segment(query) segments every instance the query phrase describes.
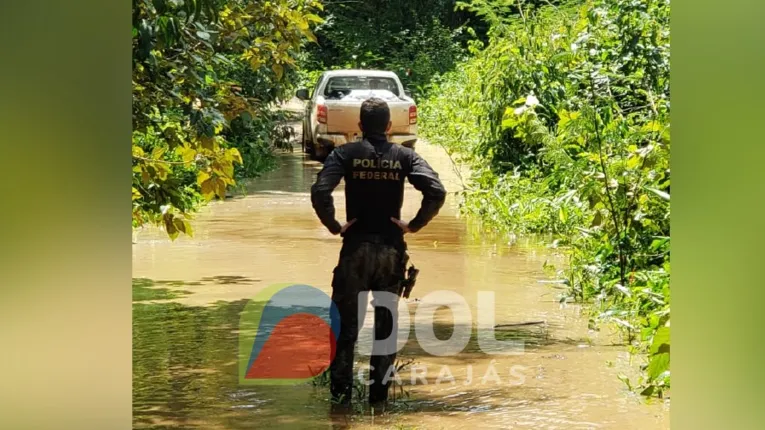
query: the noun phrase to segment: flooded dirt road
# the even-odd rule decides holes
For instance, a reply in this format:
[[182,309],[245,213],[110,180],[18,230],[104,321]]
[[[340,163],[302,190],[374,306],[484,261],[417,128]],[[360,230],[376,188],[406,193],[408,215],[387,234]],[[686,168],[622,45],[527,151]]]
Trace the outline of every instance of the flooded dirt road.
[[[412,260],[422,270],[408,306],[414,311],[420,298],[435,290],[451,290],[463,296],[475,314],[478,290],[495,291],[496,324],[539,323],[497,329],[498,338],[523,340],[524,351],[522,355],[500,356],[483,354],[473,341],[457,356],[437,357],[425,354],[411,338],[398,358],[427,371],[426,384],[411,385],[409,369],[400,374],[409,397],[397,402],[387,413],[374,416],[368,411],[348,417],[331,415],[328,388],[310,385],[246,387],[237,385],[238,317],[248,300],[268,286],[279,283],[303,283],[330,292],[331,272],[336,262],[342,240],[325,231],[311,209],[309,190],[321,166],[298,152],[278,156],[280,168],[248,184],[246,194],[208,205],[194,220],[195,236],[171,242],[162,232],[152,229],[140,232],[133,248],[134,346],[134,428],[254,429],[259,428],[391,428],[646,429],[669,428],[669,407],[660,403],[646,404],[626,390],[616,374],[634,374],[625,349],[606,334],[587,331],[587,318],[576,305],[560,308],[557,290],[537,281],[547,279],[542,268],[544,262],[562,263],[562,257],[543,247],[490,239],[457,216],[456,197],[451,193],[441,214],[421,232],[408,238]],[[460,189],[460,182],[447,156],[437,148],[422,143],[417,150],[438,170],[450,192]],[[418,209],[420,194],[407,185],[403,218],[410,219]],[[337,213],[344,215],[342,184],[335,194]],[[450,313],[436,311],[437,319],[448,333]],[[435,382],[445,366],[454,378]]]

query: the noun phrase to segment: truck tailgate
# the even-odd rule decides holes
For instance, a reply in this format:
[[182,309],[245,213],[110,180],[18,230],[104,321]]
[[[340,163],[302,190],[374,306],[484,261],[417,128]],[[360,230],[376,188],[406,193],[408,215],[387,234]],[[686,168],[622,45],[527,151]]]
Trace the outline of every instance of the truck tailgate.
[[391,112],[392,134],[401,133],[407,133],[409,129],[409,107],[413,104],[409,101],[394,96],[389,91],[354,91],[348,96],[340,100],[327,99],[325,103],[327,107],[327,132],[339,134],[351,134],[359,133],[360,109],[363,100],[375,96],[385,95],[386,92],[389,97],[381,97],[387,102]]

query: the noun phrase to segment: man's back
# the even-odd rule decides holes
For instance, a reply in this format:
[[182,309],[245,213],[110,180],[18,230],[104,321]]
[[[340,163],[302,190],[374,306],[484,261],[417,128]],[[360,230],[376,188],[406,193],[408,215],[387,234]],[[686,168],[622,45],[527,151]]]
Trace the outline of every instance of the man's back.
[[373,234],[393,238],[400,238],[403,234],[400,228],[392,222],[391,218],[400,219],[404,190],[404,182],[407,178],[413,186],[423,193],[422,207],[415,218],[409,224],[410,231],[417,231],[430,221],[437,213],[444,202],[445,190],[437,175],[423,159],[411,149],[388,142],[381,138],[369,138],[339,147],[330,154],[312,189],[312,199],[314,207],[322,222],[334,233],[333,228],[340,229],[334,218],[334,210],[331,193],[341,178],[345,178],[346,210],[347,221],[356,220],[345,233],[346,237],[367,234]]

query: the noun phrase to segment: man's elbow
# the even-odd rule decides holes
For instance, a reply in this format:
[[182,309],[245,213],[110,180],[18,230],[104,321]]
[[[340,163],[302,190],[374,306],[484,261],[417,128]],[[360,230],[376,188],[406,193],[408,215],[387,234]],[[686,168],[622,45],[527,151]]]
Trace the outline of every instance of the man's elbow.
[[326,197],[326,195],[331,194],[331,190],[330,192],[327,191],[325,186],[317,182],[312,185],[310,191],[312,201],[313,200],[320,200]]
[[311,189],[311,199],[312,205],[315,209],[323,206],[326,200],[326,197],[320,190],[316,185],[313,185]]
[[446,188],[441,187],[437,192],[438,198],[443,201],[446,198],[447,192],[445,189]]
[[431,198],[433,201],[438,203],[439,207],[444,204],[446,197],[447,193],[445,189],[443,188],[438,188],[440,189],[435,189],[431,194]]
[[439,213],[445,202],[446,193],[433,192],[426,194],[423,200],[423,208],[431,214],[430,217],[434,216]]
[[316,205],[316,202],[318,195],[316,187],[316,185],[313,185],[310,190],[310,197],[312,204]]

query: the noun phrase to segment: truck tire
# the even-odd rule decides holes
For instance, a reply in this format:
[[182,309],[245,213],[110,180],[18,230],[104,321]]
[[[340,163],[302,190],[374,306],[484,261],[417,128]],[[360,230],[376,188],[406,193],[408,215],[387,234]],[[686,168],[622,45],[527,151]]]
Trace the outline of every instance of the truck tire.
[[302,133],[301,141],[303,152],[309,154],[311,153],[311,143],[307,140],[305,126],[303,126]]

